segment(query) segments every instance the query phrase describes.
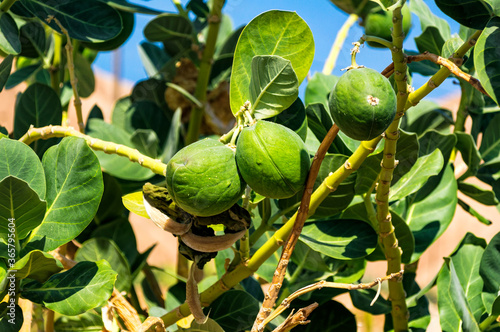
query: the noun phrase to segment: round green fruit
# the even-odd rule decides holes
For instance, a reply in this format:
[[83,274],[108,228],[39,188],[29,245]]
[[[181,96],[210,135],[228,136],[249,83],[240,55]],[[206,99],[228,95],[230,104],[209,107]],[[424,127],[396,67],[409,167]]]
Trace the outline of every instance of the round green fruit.
[[207,217],[219,214],[231,208],[241,197],[246,186],[239,173],[236,163],[234,150],[226,145],[214,139],[205,139],[187,146],[175,154],[167,164],[166,173],[166,183],[167,189],[173,199],[182,209],[195,216]]
[[[373,12],[367,15],[363,22],[364,27],[366,35],[374,36],[382,38],[392,43],[392,29],[393,25],[392,18],[392,12],[388,11],[380,10],[379,11]],[[411,14],[410,10],[407,6],[403,6],[402,10],[403,20],[403,31],[406,37],[411,27]],[[383,45],[376,42],[367,42],[369,46],[380,48],[386,48]]]
[[355,69],[351,69],[341,76],[330,94],[329,103],[331,115],[335,123],[344,134],[353,139],[362,141],[365,140],[370,140],[378,136],[384,132],[394,119],[396,114],[396,95],[388,79],[373,69],[365,68],[359,68]]
[[257,193],[266,197],[278,199],[291,197],[304,187],[310,165],[310,157],[301,138],[294,132],[285,126],[271,122],[261,120],[256,123],[243,129],[238,138],[236,152],[236,161],[241,174],[246,183]]

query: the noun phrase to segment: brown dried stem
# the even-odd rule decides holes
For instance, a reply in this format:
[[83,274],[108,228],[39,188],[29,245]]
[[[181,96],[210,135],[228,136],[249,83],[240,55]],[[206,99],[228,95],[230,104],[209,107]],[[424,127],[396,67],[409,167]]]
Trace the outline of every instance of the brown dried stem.
[[332,288],[352,290],[365,289],[369,289],[386,281],[402,277],[404,270],[396,273],[392,273],[381,278],[378,278],[373,281],[369,283],[352,284],[329,282],[325,281],[321,281],[311,285],[306,286],[300,289],[293,293],[282,301],[282,302],[276,309],[262,324],[264,326],[266,325],[288,308],[293,300],[307,293],[312,291],[317,290],[324,288]]
[[67,38],[67,42],[65,47],[67,55],[68,67],[70,78],[70,83],[72,87],[74,95],[74,104],[76,112],[78,124],[79,131],[84,134],[85,130],[85,126],[83,121],[82,108],[82,103],[77,88],[78,80],[75,74],[75,70],[73,58],[73,46],[68,32],[62,25],[58,19],[51,15],[46,19],[49,24],[52,20],[60,27],[61,31]]
[[158,317],[154,317],[150,316],[144,322],[139,329],[138,332],[145,332],[154,327],[156,332],[164,332],[166,331],[163,320],[162,319]]
[[484,95],[489,96],[482,86],[479,80],[466,73],[461,70],[455,62],[461,63],[464,60],[460,59],[454,58],[447,59],[432,53],[426,52],[420,54],[407,56],[407,63],[427,60],[437,64],[446,67],[453,74],[467,82]]
[[289,260],[297,242],[305,221],[308,216],[310,200],[316,178],[318,174],[321,164],[328,149],[331,145],[339,130],[337,126],[333,125],[323,140],[314,157],[308,176],[305,188],[298,211],[298,214],[291,233],[286,243],[274,274],[272,282],[266,294],[261,308],[252,328],[252,332],[262,331],[265,326],[261,324],[270,314],[278,295],[285,276],[286,270]]
[[274,328],[273,332],[285,332],[289,331],[295,327],[299,325],[303,325],[307,324],[311,321],[306,318],[320,305],[315,302],[304,308],[299,309],[296,313],[292,312],[286,319],[286,320],[275,329]]

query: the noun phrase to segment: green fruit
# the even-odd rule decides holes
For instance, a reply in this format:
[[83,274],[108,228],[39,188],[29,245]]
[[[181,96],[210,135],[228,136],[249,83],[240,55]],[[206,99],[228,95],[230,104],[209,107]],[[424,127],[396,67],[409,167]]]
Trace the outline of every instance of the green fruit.
[[215,139],[205,139],[187,146],[175,154],[167,164],[166,173],[166,183],[168,191],[175,201],[182,209],[195,216],[207,217],[219,214],[229,209],[241,198],[246,185],[241,178],[237,168],[234,150]]
[[302,189],[305,183],[310,165],[310,157],[301,138],[294,132],[285,126],[267,121],[260,120],[257,123],[243,129],[238,138],[236,152],[236,161],[241,174],[246,183],[258,194],[271,198],[287,198],[292,196]]
[[351,69],[341,76],[330,95],[329,101],[330,111],[333,119],[335,123],[344,134],[356,140],[370,140],[382,134],[393,121],[396,113],[396,95],[388,79],[373,69],[365,68],[360,68],[356,69]]
[[[392,12],[388,11],[380,10],[375,12],[374,12],[367,15],[364,21],[365,34],[382,38],[391,42],[392,42],[392,29],[393,25],[392,18]],[[407,5],[402,8],[403,22],[403,30],[406,38],[411,27],[411,14],[410,10]],[[386,47],[376,42],[366,42],[373,47],[383,48]]]

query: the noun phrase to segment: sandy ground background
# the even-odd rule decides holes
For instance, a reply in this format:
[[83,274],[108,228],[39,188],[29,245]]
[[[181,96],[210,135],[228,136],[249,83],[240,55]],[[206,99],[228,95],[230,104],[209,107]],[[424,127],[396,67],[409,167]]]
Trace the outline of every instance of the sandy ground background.
[[[421,287],[425,286],[438,272],[443,262],[442,257],[448,256],[467,232],[472,232],[477,236],[482,237],[489,241],[500,229],[500,215],[495,207],[485,207],[459,193],[459,197],[492,221],[492,225],[486,226],[458,207],[453,221],[447,231],[426,252],[421,258],[418,269],[417,280]],[[177,243],[176,239],[167,232],[159,232],[157,227],[147,219],[132,214],[131,222],[137,237],[138,249],[141,253],[154,243],[158,244],[149,258],[149,264],[161,267],[174,265],[176,261]],[[129,82],[116,82],[111,75],[100,71],[96,71],[96,86],[95,91],[90,97],[83,100],[84,120],[95,103],[103,110],[106,122],[110,120],[110,113],[116,100],[131,93],[133,84]],[[20,85],[15,88],[8,90],[3,90],[0,94],[0,124],[11,131],[13,127],[13,111],[17,94],[25,89],[25,85]],[[360,331],[368,331],[368,324],[372,331],[381,331],[382,316],[378,316],[371,322],[353,307],[348,296],[337,298],[356,313]],[[371,281],[377,277],[385,275],[385,262],[369,263],[363,281]],[[457,96],[450,96],[439,102],[442,106],[449,109],[453,112],[457,110],[459,100]],[[439,317],[435,303],[431,303],[432,319],[428,331],[439,331]],[[69,117],[70,125],[76,126],[77,121],[74,112],[73,106],[71,104]],[[436,298],[434,289],[429,293],[431,300]],[[487,187],[484,183],[477,181],[480,186]],[[457,172],[460,172],[461,167],[458,163]]]

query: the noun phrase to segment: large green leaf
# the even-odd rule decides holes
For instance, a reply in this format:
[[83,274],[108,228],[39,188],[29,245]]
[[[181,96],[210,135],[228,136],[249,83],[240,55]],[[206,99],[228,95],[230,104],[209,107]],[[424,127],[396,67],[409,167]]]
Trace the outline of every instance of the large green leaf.
[[159,148],[159,141],[158,137],[155,132],[151,129],[137,129],[132,135],[130,139],[133,144],[137,149],[141,153],[145,155],[150,156],[157,159]]
[[84,242],[75,255],[75,260],[79,262],[86,261],[97,262],[101,260],[106,260],[114,271],[118,274],[117,277],[115,287],[120,291],[128,292],[131,286],[132,281],[130,268],[127,260],[118,246],[111,240],[100,237],[96,237]]
[[11,70],[14,57],[12,55],[8,55],[8,56],[4,58],[0,64],[0,92],[2,91],[9,77]]
[[95,79],[93,71],[90,63],[82,54],[75,52],[74,57],[74,66],[75,74],[78,79],[78,85],[77,83],[78,92],[81,98],[86,98],[90,96],[94,92],[95,86]]
[[[350,297],[354,306],[359,309],[363,311],[367,312],[373,315],[387,314],[387,313],[391,312],[391,302],[387,300],[382,297],[377,297],[377,292],[376,290],[372,289],[361,289],[359,290],[353,290],[349,291]],[[377,298],[376,302],[372,304],[372,301]]]
[[[96,42],[108,40],[116,36],[121,31],[122,27],[121,17],[115,9],[103,2],[96,0],[87,0],[83,1],[75,0],[60,0],[56,1],[48,0],[18,0],[23,6],[44,22],[51,15],[58,19],[60,23],[68,32],[71,38],[77,39],[83,41]],[[48,25],[55,30],[61,33],[61,30],[54,20]]]
[[21,291],[22,296],[36,303],[42,304],[49,309],[61,314],[72,316],[81,314],[89,310],[99,306],[106,302],[112,294],[114,284],[117,274],[106,261],[102,260],[97,262],[80,262],[67,271],[52,276],[45,283],[34,282],[24,285]]
[[161,42],[169,40],[184,40],[183,42],[191,43],[193,39],[193,27],[191,22],[184,16],[177,14],[166,13],[157,16],[146,25],[143,31],[144,35],[149,42]]
[[284,126],[289,128],[299,135],[304,142],[307,137],[307,126],[308,124],[306,116],[306,111],[303,103],[301,99],[297,98],[290,106],[274,118],[273,118],[268,121],[273,121]]
[[422,31],[424,31],[428,26],[432,26],[437,28],[442,36],[443,40],[447,40],[451,37],[450,28],[445,19],[440,18],[434,14],[432,12],[427,5],[423,0],[414,0],[409,2],[411,12],[415,13],[419,19]]
[[443,156],[438,148],[434,152],[428,155],[418,158],[416,162],[409,172],[402,176],[396,184],[391,187],[390,195],[389,199],[393,201],[401,199],[419,190],[427,181],[429,177],[436,175],[440,172],[443,166]]
[[247,292],[239,290],[229,290],[214,301],[209,308],[205,309],[211,318],[217,322],[225,331],[241,331],[248,330],[251,328],[253,321],[259,310],[259,304],[257,300]]
[[[108,173],[120,179],[141,181],[149,179],[154,175],[151,170],[143,167],[136,163],[131,162],[125,158],[114,154],[106,154],[103,152],[95,152],[103,169]],[[89,134],[93,137],[112,142],[133,148],[134,146],[131,140],[131,135],[116,126],[109,124],[100,119],[90,119],[88,124],[89,128]]]
[[500,260],[500,233],[497,233],[490,241],[485,250],[482,257],[480,265],[480,274],[484,282],[484,291],[490,293],[494,293],[496,296],[500,288],[500,280],[498,277],[500,274],[500,266],[498,263]]
[[498,45],[500,41],[500,17],[493,17],[488,23],[478,39],[474,49],[474,62],[477,75],[483,87],[498,105],[500,101],[500,83],[497,77],[500,76],[500,59],[498,56]]
[[415,200],[408,210],[406,220],[412,231],[415,239],[415,250],[412,258],[412,262],[416,261],[425,250],[436,240],[441,236],[451,222],[455,212],[457,201],[457,183],[455,179],[453,169],[449,165],[445,167],[444,173],[438,184],[430,194],[421,195],[417,192]]
[[298,87],[299,85],[297,77],[292,67],[291,61],[285,59],[279,56],[274,56],[263,55],[253,57],[250,84],[250,95],[251,109],[254,113],[257,119],[265,119],[277,115],[282,111],[290,106],[298,98]]
[[473,317],[478,322],[485,309],[482,300],[481,295],[483,287],[483,281],[479,273],[481,259],[484,251],[484,249],[480,244],[466,243],[461,246],[455,254],[450,258],[454,268],[456,276],[467,300],[470,309]]
[[49,254],[39,250],[35,250],[30,252],[15,263],[15,265],[9,269],[17,271],[15,273],[16,279],[22,279],[29,278],[43,283],[52,275],[61,271],[63,267],[61,263]]
[[237,113],[244,102],[250,99],[249,89],[252,69],[252,58],[257,55],[275,55],[280,56],[290,61],[300,84],[306,76],[311,66],[314,55],[314,42],[312,33],[305,21],[294,12],[272,10],[263,13],[252,20],[242,31],[235,50],[230,85],[230,103],[232,112]]
[[484,205],[495,206],[499,204],[499,202],[495,196],[494,192],[490,190],[484,189],[476,185],[468,183],[462,182],[458,182],[458,188],[461,192],[479,202]]
[[123,11],[133,13],[137,13],[153,15],[158,15],[162,13],[162,12],[151,8],[136,4],[128,2],[125,0],[99,0],[108,4],[112,7]]
[[45,154],[42,161],[46,176],[47,190],[46,198],[48,206],[45,216],[41,225],[31,233],[28,246],[46,251],[53,250],[59,246],[73,239],[85,229],[96,213],[103,193],[103,185],[101,169],[98,160],[94,153],[88,146],[84,139],[72,137],[66,137],[56,146],[50,148]]
[[21,53],[21,45],[18,27],[17,27],[16,23],[9,13],[2,12],[0,15],[0,49],[4,52],[8,54],[13,54],[15,55]]
[[468,0],[436,0],[436,5],[447,15],[464,26],[480,30],[484,28],[491,16],[492,9],[487,2],[478,0],[474,1]]
[[479,151],[483,159],[486,162],[499,158],[500,154],[500,131],[497,129],[500,128],[500,113],[493,117],[486,129],[483,135]]
[[28,235],[30,231],[37,227],[42,222],[46,207],[46,203],[39,198],[36,192],[29,187],[28,183],[13,176],[9,176],[0,181],[0,239],[7,243],[9,238],[15,234],[18,240],[24,239]]
[[[62,108],[60,100],[56,92],[48,86],[40,83],[34,83],[28,87],[19,99],[16,105],[14,124],[14,138],[18,139],[24,135],[29,129],[32,124],[35,127],[41,127],[51,125],[60,125],[62,117]],[[58,142],[57,138],[46,140],[40,139],[35,141],[31,145],[40,158],[43,154],[50,146]]]
[[363,221],[344,219],[336,220],[323,220],[312,222],[305,224],[301,234],[300,239],[314,250],[319,252],[327,256],[338,259],[354,259],[366,256],[375,250],[377,243],[377,237],[376,233],[370,225]]
[[181,138],[182,125],[181,120],[182,111],[179,107],[174,113],[163,148],[161,155],[161,159],[164,163],[168,163],[168,162],[179,149]]
[[[396,159],[398,160],[398,164],[393,173],[393,178],[391,182],[391,186],[395,184],[399,179],[410,171],[416,163],[418,159],[419,142],[416,134],[407,132],[400,130],[400,136],[397,142],[396,149]],[[379,152],[379,156],[381,156],[383,152]],[[381,145],[379,145],[378,149],[381,149]]]
[[445,41],[442,36],[440,31],[437,27],[433,26],[427,26],[421,35],[415,38],[415,42],[419,51],[419,52],[423,53],[427,51],[428,52],[439,55],[441,54],[441,51]]
[[37,63],[35,64],[26,66],[21,68],[17,70],[9,76],[5,85],[5,89],[10,89],[16,86],[29,78],[36,72],[41,68],[41,63]]
[[9,311],[11,310],[8,306],[8,302],[7,301],[0,303],[0,330],[3,332],[17,332],[21,330],[24,321],[23,312],[21,308],[18,304],[15,304],[13,312]]
[[13,176],[26,182],[38,195],[40,199],[44,200],[46,193],[46,184],[44,172],[42,164],[34,151],[25,144],[18,141],[5,138],[0,139],[0,180],[1,180],[9,176]]
[[23,25],[20,30],[21,50],[20,55],[26,57],[34,58],[43,57],[45,52],[46,46],[46,38],[45,31],[44,27],[41,22],[37,21],[32,21]]
[[326,107],[328,107],[328,94],[332,91],[334,86],[340,77],[332,75],[327,75],[317,72],[309,79],[305,92],[305,103],[307,107],[309,104],[318,103],[322,103]]
[[463,160],[468,167],[467,173],[472,176],[476,174],[478,170],[481,160],[481,156],[477,148],[473,138],[470,134],[462,132],[454,132],[457,139],[456,147],[460,152]]
[[[449,289],[451,298],[457,312],[461,319],[461,326],[464,331],[479,332],[480,330],[476,319],[475,319],[473,310],[469,302],[463,286],[459,277],[453,260],[447,258],[447,263],[449,267],[450,283]],[[477,293],[476,295],[477,287],[472,287],[473,296],[476,298],[472,300],[478,300]],[[471,287],[471,285],[465,285],[465,287]],[[479,316],[482,312],[482,308],[480,308],[481,312],[479,312]]]

